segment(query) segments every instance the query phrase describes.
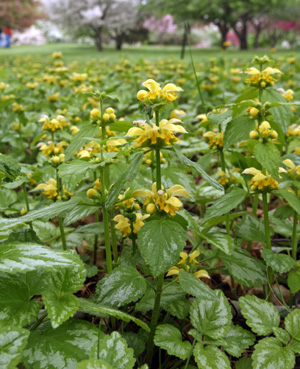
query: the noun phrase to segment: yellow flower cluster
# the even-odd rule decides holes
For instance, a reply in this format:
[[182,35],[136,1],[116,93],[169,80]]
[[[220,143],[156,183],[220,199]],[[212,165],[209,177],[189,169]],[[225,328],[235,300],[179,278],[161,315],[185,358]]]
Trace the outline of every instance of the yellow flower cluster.
[[62,141],[56,144],[51,141],[49,141],[48,144],[44,143],[39,143],[38,146],[42,152],[45,156],[49,156],[53,154],[55,155],[60,154],[62,154],[64,150],[64,147],[68,146],[68,143],[64,141]]
[[300,125],[294,124],[290,126],[289,125],[287,133],[287,137],[292,136],[300,136]]
[[21,105],[15,102],[13,102],[13,111],[17,113],[21,113],[24,112],[24,107]]
[[294,99],[293,98],[294,91],[290,89],[286,90],[281,96],[283,96],[287,101],[288,102]]
[[265,68],[263,71],[259,71],[257,68],[253,67],[246,69],[245,73],[251,75],[251,77],[246,80],[245,83],[247,83],[251,85],[251,86],[260,87],[264,88],[269,86],[273,86],[274,84],[277,80],[273,77],[270,75],[277,74],[282,74],[282,73],[279,69],[270,67]]
[[290,159],[287,159],[283,161],[283,165],[284,163],[289,169],[287,170],[281,167],[279,169],[279,173],[287,173],[293,177],[298,176],[300,176],[300,165],[296,166]]
[[[110,123],[115,121],[116,119],[116,117],[115,112],[113,108],[110,107],[106,109],[105,112],[102,117],[102,121],[103,121],[106,123]],[[97,123],[99,126],[101,123],[101,113],[99,109],[95,108],[91,110],[90,115],[91,121]]]
[[203,135],[204,137],[209,139],[209,145],[213,150],[222,149],[224,145],[224,132],[219,132],[216,130],[212,131],[209,131],[207,132]]
[[256,129],[256,130],[250,132],[250,138],[253,139],[261,139],[259,138],[265,139],[272,138],[270,139],[275,139],[279,136],[278,135],[276,131],[272,129],[268,121],[263,121]]
[[[177,264],[177,266],[175,266],[171,267],[168,271],[167,276],[179,275],[180,270],[190,271],[191,269],[192,273],[195,269],[196,264],[200,264],[199,263],[196,259],[200,254],[201,253],[197,250],[196,250],[189,254],[182,252],[180,254],[181,259]],[[210,277],[206,270],[197,270],[197,271],[193,273],[195,277],[200,278],[204,277],[205,278],[209,278],[210,280]]]
[[152,183],[152,191],[146,190],[137,190],[132,193],[131,197],[138,197],[145,198],[143,205],[146,209],[146,212],[150,214],[154,213],[156,210],[163,211],[172,216],[176,215],[175,211],[179,211],[183,204],[177,197],[190,197],[190,195],[183,186],[179,185],[175,185],[165,191],[163,187],[157,191],[156,183]]
[[139,137],[133,141],[137,143],[137,146],[149,147],[158,143],[158,140],[161,140],[164,144],[169,145],[180,142],[178,138],[173,134],[178,133],[187,133],[187,131],[180,125],[177,123],[183,123],[178,119],[174,118],[169,120],[165,119],[160,121],[158,126],[154,123],[149,124],[144,121],[137,121],[133,122],[134,125],[138,125],[140,127],[133,127],[129,129],[126,136],[133,137],[137,136]]
[[142,90],[138,91],[137,96],[138,100],[142,101],[146,104],[151,105],[155,103],[161,102],[165,102],[167,103],[172,102],[178,98],[177,92],[184,90],[180,87],[175,85],[176,84],[170,83],[166,84],[161,90],[161,88],[159,83],[152,79],[149,79],[141,84],[148,89],[148,91]]
[[[145,154],[143,159],[143,163],[150,166],[155,163],[156,157],[156,153],[155,151],[151,151]],[[160,152],[160,162],[163,164],[167,163],[166,162],[165,158],[163,156],[162,152]]]
[[[61,199],[61,196],[58,194],[57,183],[53,178],[51,178],[45,183],[40,184],[34,189],[37,190],[43,190],[43,195],[50,199],[55,199],[55,198],[59,200]],[[63,188],[63,198],[66,198],[75,194],[72,193],[67,191],[64,185]]]
[[[101,148],[100,144],[94,141],[90,141],[90,142],[78,151],[77,156],[79,158],[91,158],[93,155],[101,152]],[[118,147],[123,145],[127,143],[127,141],[123,139],[110,139],[106,141],[105,145],[103,145],[103,152],[117,152],[119,151]]]
[[240,181],[238,179],[234,174],[240,171],[240,169],[238,168],[233,168],[235,169],[231,170],[229,177],[224,171],[220,171],[218,174],[218,177],[220,177],[218,180],[219,183],[225,187],[226,187],[232,183],[236,183]]
[[264,174],[259,170],[253,167],[249,168],[248,168],[243,171],[244,174],[249,174],[253,175],[253,177],[250,182],[250,189],[253,191],[262,191],[266,192],[274,190],[279,188],[279,183],[266,172],[266,175]]
[[40,122],[44,123],[42,127],[43,130],[48,130],[46,131],[54,132],[58,130],[62,130],[63,128],[66,124],[66,119],[64,116],[60,115],[59,115],[55,118],[51,119],[46,115],[42,115],[42,116],[39,121]]
[[129,235],[133,232],[135,234],[137,234],[140,230],[144,224],[143,220],[147,219],[150,215],[149,214],[143,215],[140,213],[135,213],[135,220],[131,225],[130,219],[120,214],[116,215],[113,219],[117,223],[115,227],[117,230],[123,233],[123,238],[127,237]]

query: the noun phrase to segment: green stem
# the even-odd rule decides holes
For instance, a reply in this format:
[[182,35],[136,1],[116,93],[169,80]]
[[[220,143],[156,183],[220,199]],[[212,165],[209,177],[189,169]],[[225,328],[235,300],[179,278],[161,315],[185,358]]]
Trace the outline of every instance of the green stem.
[[[262,195],[263,199],[263,206],[264,220],[264,224],[266,240],[265,246],[267,250],[272,250],[271,245],[270,228],[268,210],[268,206],[267,193],[265,192],[264,191]],[[273,276],[272,270],[269,266],[267,269],[267,277],[268,281],[266,290],[267,298],[269,302],[272,302],[272,292],[271,292]]]
[[133,236],[132,241],[132,250],[133,256],[134,256],[137,250],[137,247],[136,240],[135,236]]
[[[26,207],[27,212],[31,211],[30,210],[29,202],[26,188],[26,184],[24,182],[22,185],[24,196]],[[32,222],[29,222],[30,229],[33,230]]]
[[[222,171],[225,173],[226,171],[226,165],[224,155],[224,153],[222,149],[219,153],[221,164]],[[229,213],[227,213],[226,216],[226,222],[225,220],[226,225],[226,229],[227,235],[230,235],[230,222]]]
[[258,194],[255,194],[254,197],[253,205],[253,209],[252,214],[256,216],[257,215],[258,201]]
[[294,211],[293,222],[293,226],[292,243],[292,256],[296,262],[297,256],[298,242],[297,229],[298,219],[298,215],[296,211]]
[[33,325],[30,329],[31,332],[35,330],[44,320],[47,316],[48,315],[48,311],[44,311],[41,316]]
[[64,250],[67,250],[66,240],[64,230],[62,219],[59,215],[58,217],[58,221],[60,230],[62,245]]
[[194,339],[193,345],[191,349],[190,354],[188,358],[185,366],[184,369],[187,369],[189,362],[193,352],[194,347],[197,341],[195,340]]
[[164,274],[162,274],[158,277],[157,281],[157,285],[156,289],[154,306],[152,316],[150,332],[148,341],[147,356],[147,361],[149,368],[151,368],[153,355],[154,343],[154,337],[157,324],[160,312],[160,303],[162,291],[162,288],[164,280]]
[[115,224],[113,220],[113,214],[111,213],[109,213],[110,218],[110,222],[111,238],[112,244],[113,258],[116,263],[118,259],[117,239],[115,227]]
[[156,184],[157,190],[158,192],[161,188],[161,171],[160,154],[160,149],[158,148],[156,148]]
[[110,273],[112,270],[112,258],[110,241],[109,230],[109,219],[107,209],[103,207],[102,211],[103,215],[104,228],[105,240],[106,257],[107,269],[107,273]]
[[[93,261],[94,265],[97,265],[97,251],[98,239],[98,235],[95,235],[94,244]],[[98,209],[95,213],[95,223],[98,223],[99,221],[99,213]]]

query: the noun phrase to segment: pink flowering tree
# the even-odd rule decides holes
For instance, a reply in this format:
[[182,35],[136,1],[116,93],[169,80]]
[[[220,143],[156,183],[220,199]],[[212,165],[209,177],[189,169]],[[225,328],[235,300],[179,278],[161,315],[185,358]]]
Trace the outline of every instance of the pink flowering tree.
[[154,32],[158,34],[158,42],[161,43],[163,35],[167,34],[171,34],[175,32],[177,30],[177,26],[174,22],[174,19],[172,15],[168,14],[161,18],[157,18],[154,16],[152,16],[144,21],[143,26],[146,29],[151,32]]

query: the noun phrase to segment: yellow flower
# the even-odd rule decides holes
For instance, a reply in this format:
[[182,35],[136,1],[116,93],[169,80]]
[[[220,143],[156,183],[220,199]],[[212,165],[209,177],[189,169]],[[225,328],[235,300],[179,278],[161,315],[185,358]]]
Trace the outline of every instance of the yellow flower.
[[37,190],[43,190],[43,194],[48,198],[51,199],[57,197],[58,194],[57,189],[57,185],[56,180],[55,180],[51,178],[45,183],[40,184],[34,189]]
[[139,137],[133,141],[137,143],[137,146],[148,146],[157,144],[157,140],[160,139],[167,145],[170,145],[176,142],[178,143],[179,139],[173,134],[178,133],[187,133],[183,127],[176,123],[183,123],[178,119],[174,118],[169,120],[164,119],[160,121],[158,126],[154,123],[149,124],[144,121],[136,121],[132,123],[140,126],[138,127],[133,127],[129,129],[126,136],[134,137],[137,136]]
[[173,186],[165,192],[163,188],[157,191],[156,183],[152,183],[152,191],[146,190],[137,190],[132,193],[132,197],[139,197],[146,198],[143,205],[147,208],[147,212],[152,213],[156,210],[152,207],[148,209],[148,204],[152,204],[156,206],[160,211],[163,211],[172,216],[175,216],[177,211],[182,207],[182,202],[176,197],[190,197],[190,194],[186,191],[184,187],[180,185]]
[[177,99],[178,98],[178,94],[175,92],[183,91],[183,89],[181,87],[177,86],[176,85],[172,83],[169,83],[162,89],[161,94],[161,95],[169,101],[171,102]]
[[275,81],[278,81],[274,78],[270,76],[273,74],[282,74],[282,73],[279,69],[270,67],[265,68],[261,73],[257,68],[253,67],[246,69],[245,73],[251,75],[251,77],[246,80],[245,83],[248,83],[254,86],[258,86],[262,87],[273,86]]
[[283,173],[288,173],[293,176],[296,174],[298,176],[300,176],[300,165],[296,166],[290,159],[287,159],[283,161],[283,165],[284,164],[290,169],[286,171],[284,168],[280,168],[280,172]]
[[54,52],[52,55],[53,58],[55,59],[62,58],[62,52]]
[[133,224],[133,233],[137,234],[140,230],[144,224],[143,220],[144,220],[151,216],[149,214],[143,215],[140,213],[136,213],[136,219],[134,223]]
[[9,87],[9,84],[3,83],[5,82],[0,82],[0,90],[4,90]]
[[201,123],[207,122],[208,120],[208,118],[206,114],[200,114],[195,117],[200,120],[201,120]]
[[209,139],[209,144],[210,148],[214,149],[214,150],[222,148],[224,145],[224,132],[212,131],[208,131],[203,135],[204,137]]
[[46,130],[54,132],[59,129],[63,129],[63,120],[58,117],[51,119],[47,116],[43,114],[39,121],[44,123],[42,127],[43,130]]
[[166,84],[162,90],[159,83],[158,83],[153,79],[149,79],[142,83],[142,85],[148,89],[148,92],[144,90],[142,90],[138,91],[137,96],[138,100],[143,101],[151,105],[154,101],[154,100],[157,101],[161,100],[167,103],[172,102],[178,98],[178,96],[177,92],[182,91],[183,91],[182,88],[172,83],[170,83]]
[[283,96],[288,102],[294,99],[293,98],[294,91],[290,89],[286,90],[281,96]]
[[176,109],[172,111],[170,115],[170,119],[175,118],[179,119],[183,116],[187,114],[186,113],[184,110],[180,110]]
[[[129,218],[123,216],[123,215],[119,214],[112,219],[116,222],[117,222],[116,226],[115,226],[117,230],[123,233],[123,238],[124,238],[132,233],[131,224]],[[133,224],[133,234],[137,234],[144,224],[143,220],[144,220],[150,216],[149,214],[144,215],[144,217],[141,213],[137,213],[135,214],[136,218]]]
[[292,136],[300,136],[300,125],[294,124],[290,126],[289,125],[287,133],[287,137]]
[[48,101],[50,102],[54,102],[58,101],[60,94],[61,93],[57,92],[47,97]]
[[250,182],[250,187],[252,191],[269,191],[280,188],[279,187],[279,183],[266,172],[266,175],[264,174],[259,170],[253,167],[249,168],[248,168],[243,171],[244,174],[249,174],[253,175],[253,177]]

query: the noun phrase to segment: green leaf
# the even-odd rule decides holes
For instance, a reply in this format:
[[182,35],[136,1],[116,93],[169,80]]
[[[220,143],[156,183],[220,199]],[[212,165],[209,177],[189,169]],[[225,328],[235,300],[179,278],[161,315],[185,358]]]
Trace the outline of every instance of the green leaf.
[[218,300],[206,300],[201,298],[197,298],[193,303],[190,312],[190,317],[192,325],[203,335],[206,335],[214,339],[224,338],[228,332],[230,328],[231,322],[232,317],[230,308],[226,298],[221,290],[215,290],[215,294]]
[[296,340],[297,339],[293,339],[289,342],[288,347],[298,354],[300,354],[300,341]]
[[248,358],[244,357],[240,359],[235,363],[235,365],[236,369],[253,369],[252,362],[251,358]]
[[28,242],[29,243],[35,243],[42,244],[43,246],[43,242],[37,237],[36,232],[31,229],[25,229],[18,232],[16,232],[10,233],[9,237],[8,238],[5,242],[6,243],[16,243],[14,242],[24,243]]
[[43,294],[43,300],[46,308],[48,312],[48,316],[50,317],[53,328],[57,328],[65,321],[70,317],[74,315],[78,309],[79,305],[77,298],[71,294],[66,294],[60,295],[52,291],[48,291]]
[[98,283],[96,291],[96,302],[103,305],[114,306],[118,307],[128,303],[133,302],[139,299],[146,291],[147,286],[145,280],[141,274],[134,268],[129,266],[121,266],[114,268],[111,273],[107,275]]
[[278,207],[277,207],[274,213],[273,212],[274,217],[281,219],[286,219],[294,216],[294,210],[288,205],[282,205]]
[[273,178],[278,178],[278,170],[280,162],[280,153],[275,144],[271,143],[272,142],[262,143],[258,142],[255,146],[254,149],[254,153],[255,157],[262,166],[264,168],[270,173]]
[[226,336],[224,337],[225,345],[223,344],[222,346],[225,350],[228,353],[236,357],[240,357],[244,351],[246,349],[253,345],[255,341],[255,336],[250,332],[237,325],[231,325],[230,329]]
[[297,309],[293,311],[285,318],[285,329],[289,332],[292,337],[300,341],[300,310],[298,309]]
[[300,261],[297,261],[295,264],[294,268],[289,272],[288,277],[288,286],[290,289],[291,293],[295,293],[299,291],[300,289]]
[[27,214],[18,218],[10,219],[0,219],[0,229],[3,231],[11,228],[18,225],[29,222],[39,219],[47,220],[55,217],[66,211],[70,211],[77,203],[80,199],[72,199],[65,202],[60,202],[54,203],[46,207],[28,212]]
[[230,369],[231,367],[227,356],[220,350],[214,346],[204,346],[199,341],[195,346],[193,352],[197,365],[199,369]]
[[183,270],[181,270],[179,274],[179,279],[180,285],[185,292],[194,296],[197,298],[201,298],[205,300],[208,299],[212,300],[216,300],[216,296],[213,290],[203,282],[194,276],[194,275]]
[[255,350],[252,356],[253,362],[253,369],[293,369],[295,365],[295,357],[293,351],[288,347],[282,347],[282,345],[277,338],[269,337],[270,338],[265,338],[259,341],[259,343],[255,345]]
[[300,213],[300,201],[298,197],[292,193],[288,191],[283,189],[279,189],[278,192],[285,200],[287,200],[291,208],[292,207],[299,215]]
[[16,179],[20,174],[21,173],[21,169],[19,164],[18,161],[10,156],[6,155],[1,155],[0,158],[0,176],[2,177],[3,175],[8,178],[12,181]]
[[221,233],[207,233],[207,234],[203,236],[209,244],[211,244],[216,247],[222,251],[226,254],[231,255],[233,251],[233,245],[234,245],[232,237],[228,235]]
[[21,360],[23,352],[28,340],[29,332],[28,330],[12,326],[6,327],[0,327],[0,367],[4,369],[15,369],[17,365]]
[[29,368],[40,369],[44,368],[51,369],[75,369],[77,364],[77,363],[89,358],[91,348],[98,339],[99,331],[97,327],[89,322],[70,319],[54,330],[49,323],[43,324],[38,327],[37,330],[30,334],[27,346],[24,352],[23,358],[25,365]]
[[78,183],[80,183],[90,169],[93,173],[99,165],[98,163],[89,162],[77,159],[72,161],[68,163],[61,164],[58,168],[59,177],[61,178],[68,191],[72,191]]
[[265,233],[264,226],[263,222],[253,215],[246,215],[246,217],[237,223],[235,227],[235,235],[243,239],[251,241],[258,241],[264,243],[265,241]]
[[110,129],[113,131],[122,132],[126,132],[131,128],[133,127],[132,122],[126,121],[116,121],[110,125]]
[[65,161],[68,161],[72,156],[75,152],[81,148],[85,141],[85,137],[98,137],[100,133],[100,130],[98,126],[93,125],[89,124],[85,124],[80,127],[80,131],[75,135],[67,149],[65,153],[66,157],[65,156]]
[[69,225],[77,222],[77,221],[82,219],[94,213],[99,210],[99,205],[95,205],[91,200],[90,204],[80,204],[76,205],[69,211],[64,219],[64,225]]
[[288,129],[288,128],[291,124],[291,117],[292,119],[294,114],[293,112],[290,107],[291,106],[276,106],[278,107],[273,107],[269,109],[269,112],[273,115],[274,119],[274,120],[281,128],[284,133],[287,133]]
[[41,269],[51,271],[63,268],[73,268],[74,272],[75,273],[80,271],[82,264],[76,253],[69,251],[54,251],[48,247],[42,246],[38,244],[28,244],[15,243],[13,244],[0,245],[0,271],[13,274],[18,273],[25,273],[29,271]]
[[248,287],[253,286],[260,286],[266,283],[267,281],[265,273],[265,266],[263,262],[251,256],[245,251],[241,249],[234,248],[232,255],[227,255],[219,251],[220,257],[226,267],[235,280],[240,284]]
[[103,222],[94,222],[96,223],[92,223],[77,227],[75,232],[77,233],[90,234],[99,235],[104,233],[104,226]]
[[82,312],[88,313],[88,314],[97,316],[102,317],[105,315],[113,316],[118,319],[122,320],[126,322],[132,321],[133,322],[145,330],[149,332],[150,332],[150,330],[147,324],[140,320],[130,315],[112,308],[104,306],[98,305],[86,299],[80,298],[79,301],[79,310]]
[[0,210],[9,208],[10,206],[11,205],[17,201],[17,195],[15,191],[8,189],[4,188],[0,188]]
[[180,358],[180,359],[185,360],[189,357],[191,352],[192,346],[189,341],[182,341],[182,336],[180,331],[175,327],[169,324],[162,324],[157,326],[155,334],[154,341],[155,345],[167,351],[169,355],[173,355]]
[[162,182],[165,187],[166,188],[170,188],[174,185],[178,184],[183,186],[191,196],[195,196],[197,193],[195,186],[194,179],[189,175],[177,167],[168,167],[163,170],[162,177]]
[[214,203],[211,207],[207,209],[204,219],[207,220],[214,217],[220,216],[227,213],[238,206],[244,199],[246,195],[247,194],[245,190],[238,188],[234,188],[234,189],[226,194],[216,201]]
[[258,97],[258,90],[257,88],[249,87],[251,88],[247,88],[242,94],[241,93],[235,101],[235,103],[237,103],[241,102],[245,100],[254,99]]
[[163,308],[172,315],[179,319],[186,319],[189,314],[191,303],[189,299],[180,299],[165,305],[164,304]]
[[145,332],[140,330],[138,333],[134,333],[129,331],[127,332],[122,332],[122,337],[125,338],[128,345],[130,347],[134,350],[134,354],[136,358],[140,355],[145,351],[145,342],[147,338],[145,334],[144,335]]
[[41,303],[36,299],[31,299],[33,294],[29,286],[19,278],[19,276],[10,274],[0,273],[0,319],[5,325],[9,320],[10,324],[22,327],[23,326],[30,323],[33,319],[37,317],[38,313],[41,308]]
[[288,333],[288,332],[281,328],[273,328],[273,332],[276,338],[286,345],[287,345],[290,340],[291,337],[290,336]]
[[224,135],[224,148],[225,150],[229,148],[233,144],[249,139],[249,135],[251,131],[255,129],[255,122],[254,120],[249,118],[249,116],[244,115],[236,118],[230,121],[226,127],[226,129]]
[[219,190],[224,191],[224,188],[214,179],[207,174],[200,164],[192,161],[183,155],[178,148],[174,147],[174,150],[178,158],[185,167],[193,167],[203,178],[205,180],[212,186]]
[[119,332],[114,331],[110,335],[106,335],[100,340],[98,340],[92,348],[91,353],[91,358],[96,359],[99,353],[99,359],[108,364],[113,368],[132,369],[135,363],[135,360],[133,354],[133,349],[129,348],[125,339],[121,336]]
[[164,273],[178,262],[180,252],[182,252],[186,242],[186,232],[179,224],[168,219],[163,219],[161,220],[155,220],[147,222],[141,229],[138,234],[138,243],[141,254],[144,259],[149,266],[154,277],[157,277]]
[[267,265],[271,267],[274,271],[276,271],[280,273],[285,273],[291,270],[293,267],[295,263],[294,259],[288,255],[282,254],[274,254],[272,250],[265,249],[262,251],[262,255]]
[[110,189],[105,203],[107,208],[114,206],[122,189],[129,186],[135,178],[138,173],[140,169],[140,166],[143,158],[143,154],[144,153],[140,152],[135,155],[133,159],[125,171],[121,174],[117,180]]
[[273,328],[278,328],[280,321],[280,317],[278,312],[274,306],[269,302],[260,299],[255,296],[248,295],[240,298],[239,301],[242,313],[246,320],[247,325],[252,328],[254,332],[260,335],[267,335],[273,332]]
[[111,365],[102,360],[94,359],[90,359],[88,360],[84,360],[77,364],[76,369],[114,369]]

